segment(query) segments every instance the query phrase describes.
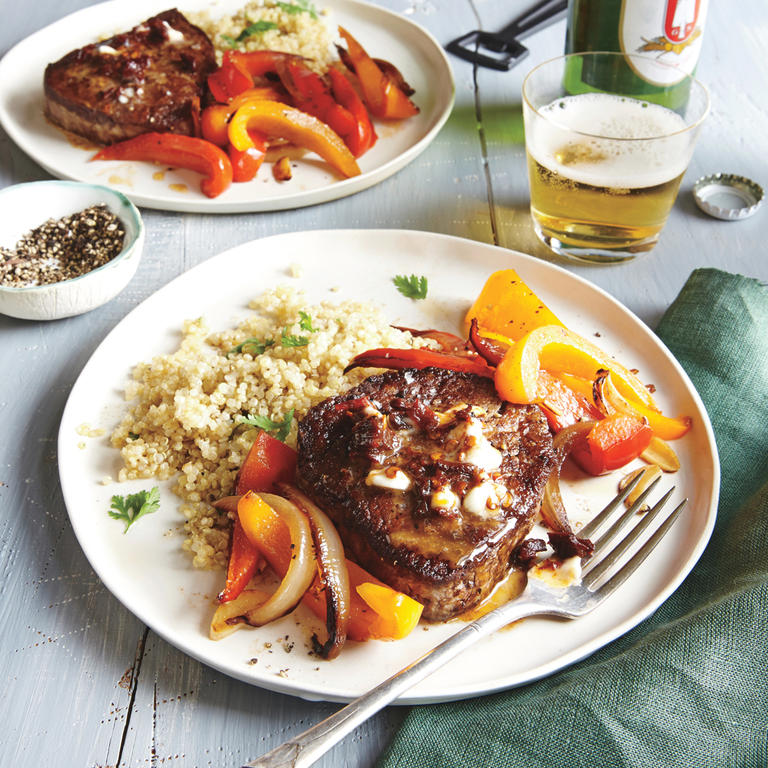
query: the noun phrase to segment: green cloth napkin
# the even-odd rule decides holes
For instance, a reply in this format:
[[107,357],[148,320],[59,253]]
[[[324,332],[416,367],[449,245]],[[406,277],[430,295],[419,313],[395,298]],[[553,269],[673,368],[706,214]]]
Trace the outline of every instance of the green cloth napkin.
[[496,695],[450,704],[414,707],[379,762],[377,768],[467,768],[473,766],[542,768],[696,766],[768,767],[768,349],[768,288],[757,281],[711,269],[695,270],[656,330],[689,374],[707,408],[714,427],[722,466],[721,498],[715,531],[702,558],[672,597],[637,628],[584,661],[545,680]]

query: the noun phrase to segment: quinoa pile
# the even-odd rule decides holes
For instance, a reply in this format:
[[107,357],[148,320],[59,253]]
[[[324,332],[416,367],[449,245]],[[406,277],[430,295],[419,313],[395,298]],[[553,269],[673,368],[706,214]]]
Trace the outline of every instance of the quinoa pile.
[[285,2],[276,2],[272,0],[252,0],[231,16],[213,18],[208,11],[185,14],[190,21],[200,27],[208,36],[216,49],[220,65],[223,51],[230,49],[242,51],[272,50],[301,55],[310,60],[307,65],[323,73],[327,70],[332,60],[337,58],[333,49],[331,36],[318,11],[306,0],[289,0]]
[[[232,493],[237,473],[258,431],[236,422],[238,416],[263,416],[280,423],[293,408],[294,416],[286,442],[295,447],[298,420],[314,405],[359,383],[371,372],[357,369],[346,375],[342,371],[354,355],[371,348],[421,346],[430,344],[389,326],[381,310],[371,304],[350,301],[309,306],[302,293],[284,285],[266,292],[249,306],[256,312],[234,329],[211,334],[202,318],[184,323],[181,343],[177,351],[137,365],[125,392],[130,408],[112,435],[112,445],[120,450],[124,466],[117,477],[120,481],[142,478],[167,479],[179,473],[173,490],[182,500],[181,510],[186,519],[184,549],[190,553],[197,568],[226,567],[230,523],[226,514],[211,507],[210,502]],[[247,340],[274,341],[262,351],[253,343],[236,352],[231,351]]]

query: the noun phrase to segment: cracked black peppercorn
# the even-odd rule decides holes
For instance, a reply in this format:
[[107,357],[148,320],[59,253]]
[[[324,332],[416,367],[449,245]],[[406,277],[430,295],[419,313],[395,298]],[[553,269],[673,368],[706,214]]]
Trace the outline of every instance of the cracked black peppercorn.
[[21,287],[50,284],[78,277],[109,262],[121,252],[124,243],[125,231],[121,221],[106,205],[101,204],[88,207],[81,211],[57,220],[51,219],[23,236],[13,249],[0,248],[0,285],[12,287]]

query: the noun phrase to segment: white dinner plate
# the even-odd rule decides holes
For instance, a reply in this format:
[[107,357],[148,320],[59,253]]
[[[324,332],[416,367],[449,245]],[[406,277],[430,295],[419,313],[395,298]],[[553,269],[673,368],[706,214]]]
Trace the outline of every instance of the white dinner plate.
[[[286,282],[306,291],[308,304],[323,300],[367,299],[381,304],[393,324],[460,332],[461,318],[491,272],[512,266],[567,325],[590,339],[599,334],[600,345],[657,387],[656,398],[665,412],[692,416],[693,429],[674,445],[683,466],[676,475],[664,477],[663,487],[678,486],[673,498],[689,497],[689,505],[671,532],[622,589],[591,614],[574,622],[532,618],[484,640],[410,691],[401,702],[423,703],[463,698],[520,685],[545,676],[584,657],[632,628],[661,604],[681,582],[703,551],[715,521],[720,474],[713,434],[704,407],[686,374],[659,340],[640,320],[602,290],[562,269],[522,254],[464,239],[422,232],[387,230],[340,230],[290,233],[248,243],[212,258],[169,283],[131,312],[100,344],[77,380],[64,411],[59,436],[59,461],[62,489],[74,530],[93,568],[113,594],[141,620],[179,649],[227,674],[259,686],[311,699],[348,700],[385,679],[459,628],[460,622],[420,626],[406,639],[396,642],[349,643],[337,659],[329,663],[307,653],[309,638],[319,625],[301,606],[295,614],[260,629],[245,628],[223,640],[212,642],[207,635],[214,597],[223,585],[223,572],[196,571],[181,547],[179,500],[163,482],[160,512],[142,518],[124,536],[122,524],[107,516],[111,496],[153,486],[153,481],[103,485],[104,476],[117,477],[121,459],[107,437],[127,408],[122,394],[134,364],[177,349],[183,320],[204,316],[213,331],[231,327],[248,313],[247,303],[266,287]],[[569,482],[569,506],[576,519],[596,513],[615,492],[618,475],[588,479],[573,470]],[[392,285],[392,276],[414,272],[428,276],[429,294],[425,301],[406,300]],[[101,438],[83,437],[83,423],[106,430]],[[289,265],[300,265],[302,277],[292,278]]]
[[[56,61],[69,51],[131,27],[168,7],[167,3],[156,0],[115,0],[75,12],[25,39],[6,54],[0,62],[0,123],[19,147],[49,172],[60,178],[115,186],[138,205],[167,210],[210,213],[234,213],[290,209],[330,201],[362,191],[397,172],[422,152],[435,137],[450,114],[454,98],[454,86],[451,68],[441,47],[427,31],[410,20],[386,9],[354,0],[326,0],[316,5],[327,10],[326,22],[333,31],[339,24],[347,28],[373,56],[386,58],[396,65],[416,92],[413,98],[421,113],[408,120],[376,124],[379,139],[375,146],[358,160],[362,174],[345,180],[313,154],[295,162],[293,177],[289,182],[276,182],[268,167],[264,167],[253,182],[235,184],[213,200],[199,192],[200,175],[183,169],[165,173],[161,179],[153,178],[159,169],[150,163],[88,162],[94,151],[77,146],[46,120],[43,113],[43,74],[47,63]],[[230,13],[243,6],[243,0],[186,0],[178,6],[182,12],[211,8],[212,15]]]

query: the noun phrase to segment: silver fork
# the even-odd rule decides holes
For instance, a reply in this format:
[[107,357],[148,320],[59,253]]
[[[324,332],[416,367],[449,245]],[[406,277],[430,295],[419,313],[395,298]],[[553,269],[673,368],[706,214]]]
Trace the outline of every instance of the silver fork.
[[[674,491],[674,486],[641,518],[636,515],[657,483],[658,477],[596,542],[592,558],[582,560],[582,584],[556,589],[540,579],[529,578],[526,587],[519,597],[472,622],[405,668],[324,720],[242,768],[304,768],[312,764],[354,729],[393,700],[482,638],[517,620],[536,615],[551,615],[575,619],[588,613],[600,604],[626,580],[646,558],[672,526],[687,502],[683,500],[663,521],[654,532],[627,562],[615,570],[616,564],[657,518]],[[590,538],[601,529],[639,481],[639,477],[630,483],[589,523],[579,531],[580,537]],[[611,550],[608,546],[632,520],[639,521],[625,537]],[[614,575],[604,580],[612,570]]]

